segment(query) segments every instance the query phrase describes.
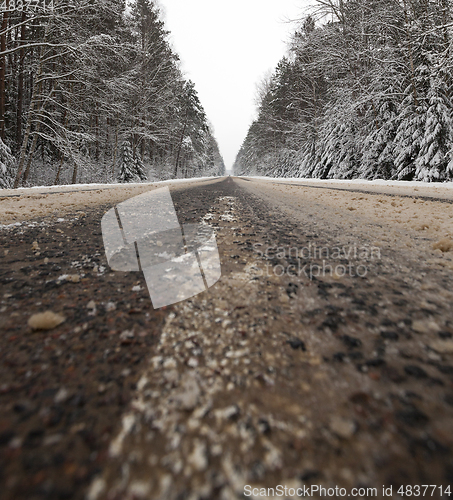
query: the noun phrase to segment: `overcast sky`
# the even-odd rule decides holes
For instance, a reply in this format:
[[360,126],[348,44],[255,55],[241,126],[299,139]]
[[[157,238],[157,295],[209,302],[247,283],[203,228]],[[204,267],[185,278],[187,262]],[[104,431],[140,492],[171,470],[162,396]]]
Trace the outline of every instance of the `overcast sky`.
[[183,70],[186,76],[194,81],[202,104],[213,127],[227,168],[230,169],[255,113],[255,101],[256,85],[269,71],[274,69],[279,60],[286,52],[286,42],[294,28],[294,24],[287,23],[288,19],[299,18],[308,0],[159,0],[166,27],[171,33],[171,41],[176,51],[181,56]]

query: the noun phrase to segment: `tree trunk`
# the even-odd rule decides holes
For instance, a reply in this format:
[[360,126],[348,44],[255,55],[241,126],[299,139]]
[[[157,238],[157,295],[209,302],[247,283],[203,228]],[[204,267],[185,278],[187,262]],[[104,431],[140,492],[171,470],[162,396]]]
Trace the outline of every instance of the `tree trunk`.
[[28,157],[27,163],[23,178],[22,183],[25,183],[27,181],[30,171],[32,161],[38,138],[40,127],[40,123],[38,123],[35,132],[34,130],[34,135],[32,144],[29,152]]
[[114,150],[112,166],[112,177],[114,180],[115,168],[117,158],[118,142],[118,117],[115,122],[115,139]]
[[56,176],[54,181],[54,185],[56,185],[59,183],[60,179],[60,175],[64,159],[64,153],[61,153],[60,161]]
[[176,160],[175,165],[175,167],[173,176],[176,180],[177,176],[177,172],[179,160],[185,133],[187,126],[187,119],[186,119],[181,136],[179,143]]
[[[6,88],[6,57],[7,56],[3,55],[0,62],[1,66],[0,69],[0,137],[3,141],[5,138],[5,106],[6,98],[5,94]],[[7,28],[8,24],[8,14],[7,10],[3,15],[2,26],[1,25],[2,33],[0,40],[0,48],[1,52],[6,52],[6,36],[5,32]],[[9,0],[6,0],[6,9],[10,8],[9,7]]]
[[[19,54],[19,63],[18,86],[17,104],[16,127],[16,142],[17,148],[20,143],[21,145],[22,133],[22,122],[23,104],[24,82],[24,69],[25,51],[22,47]],[[25,37],[25,27],[26,13],[23,11],[21,21],[23,23],[21,27],[21,35],[20,37],[21,43],[22,45]]]
[[78,166],[76,160],[74,163],[74,166],[72,178],[72,184],[76,184],[78,170]]
[[[14,183],[14,188],[18,187],[20,182],[25,161],[28,144],[32,126],[32,122],[34,111],[40,96],[42,85],[38,83],[43,71],[43,60],[44,50],[41,45],[40,49],[38,70],[33,82],[32,92],[31,96],[26,129],[21,148],[16,176]],[[46,40],[49,27],[47,25],[43,39]]]

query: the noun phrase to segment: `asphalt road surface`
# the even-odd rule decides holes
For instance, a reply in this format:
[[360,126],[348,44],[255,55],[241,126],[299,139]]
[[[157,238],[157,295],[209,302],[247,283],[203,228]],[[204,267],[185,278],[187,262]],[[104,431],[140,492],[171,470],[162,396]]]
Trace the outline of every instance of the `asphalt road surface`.
[[[392,489],[393,499],[408,485],[437,485],[423,496],[449,498],[448,486],[453,483],[453,268],[448,240],[438,245],[438,235],[406,225],[415,212],[405,211],[395,220],[374,214],[372,207],[387,204],[390,210],[402,212],[403,200],[378,194],[328,193],[315,188],[279,185],[251,180],[228,178],[171,189],[180,224],[201,222],[215,228],[223,277],[210,289],[183,302],[154,311],[142,273],[111,272],[104,253],[100,222],[113,203],[72,210],[60,220],[49,216],[0,229],[0,498],[11,500],[59,499],[162,500],[247,498],[252,488],[342,487],[348,496],[356,488],[371,489],[359,498],[384,498],[383,487]],[[31,315],[51,310],[66,319],[50,330],[34,330],[27,324]],[[453,218],[451,201],[406,200],[430,212]]]

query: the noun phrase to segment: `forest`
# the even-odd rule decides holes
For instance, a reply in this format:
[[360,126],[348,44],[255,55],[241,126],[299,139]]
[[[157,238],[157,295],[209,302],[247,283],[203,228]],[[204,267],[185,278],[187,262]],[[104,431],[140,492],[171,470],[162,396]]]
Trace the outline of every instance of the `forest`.
[[418,180],[428,182],[453,180],[452,29],[452,2],[448,0],[316,0],[308,15],[299,21],[289,43],[287,55],[281,60],[272,75],[259,84],[257,117],[251,125],[235,161],[234,174],[313,178]]
[[136,182],[224,174],[225,168],[213,131],[198,97],[194,84],[183,75],[178,56],[172,48],[158,8],[152,0],[135,0],[126,6],[126,0],[0,0],[0,188],[41,185],[99,182]]

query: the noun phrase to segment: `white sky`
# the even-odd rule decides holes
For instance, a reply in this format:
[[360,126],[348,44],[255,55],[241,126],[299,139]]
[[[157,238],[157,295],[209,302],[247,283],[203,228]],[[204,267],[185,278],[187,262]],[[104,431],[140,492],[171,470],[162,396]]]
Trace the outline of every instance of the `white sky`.
[[182,68],[186,76],[194,81],[201,102],[214,129],[227,169],[231,169],[237,153],[245,137],[256,110],[255,100],[256,86],[269,71],[274,69],[279,60],[287,52],[285,43],[296,26],[286,21],[290,19],[300,18],[307,0],[158,0],[174,48],[181,58]]

